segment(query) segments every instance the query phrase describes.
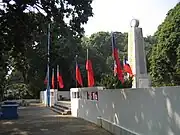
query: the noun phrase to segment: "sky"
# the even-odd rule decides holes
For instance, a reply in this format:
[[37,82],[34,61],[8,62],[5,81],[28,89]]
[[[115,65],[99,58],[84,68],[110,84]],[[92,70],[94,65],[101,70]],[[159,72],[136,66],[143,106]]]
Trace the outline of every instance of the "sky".
[[113,31],[128,32],[130,25],[130,21],[133,19],[138,19],[140,23],[139,28],[140,26],[143,30],[143,35],[145,36],[152,35],[156,31],[158,26],[162,23],[166,16],[167,12],[175,6],[180,0],[94,0],[92,4],[92,5],[94,16],[90,18],[86,25],[84,25],[85,31],[85,36],[89,36],[94,33],[100,31],[106,31],[110,32]]

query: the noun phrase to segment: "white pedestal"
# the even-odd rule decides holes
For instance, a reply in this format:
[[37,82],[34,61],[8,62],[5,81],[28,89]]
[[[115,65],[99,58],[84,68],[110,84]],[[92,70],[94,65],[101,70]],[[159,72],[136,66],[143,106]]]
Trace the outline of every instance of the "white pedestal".
[[50,107],[54,106],[55,103],[57,103],[57,89],[50,89]]
[[129,33],[128,34],[128,61],[132,69],[133,74],[135,75],[133,79],[132,87],[135,88],[146,88],[150,86],[150,84],[147,72],[146,59],[145,51],[144,46],[144,39],[143,37],[142,28],[140,28],[138,27],[139,23],[138,20],[135,20],[133,25],[130,29]]

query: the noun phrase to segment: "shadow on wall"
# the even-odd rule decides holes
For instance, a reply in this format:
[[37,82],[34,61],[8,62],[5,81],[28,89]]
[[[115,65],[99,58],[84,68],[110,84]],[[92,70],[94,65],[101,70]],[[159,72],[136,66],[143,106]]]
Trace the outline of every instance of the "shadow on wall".
[[99,111],[100,113],[98,102],[97,100],[83,100],[83,99],[79,101],[79,103],[78,116],[79,116],[84,119],[90,121],[94,123],[97,123],[97,117],[101,116],[100,115]]
[[[78,94],[78,109],[77,107],[78,116],[94,123],[97,123],[97,118],[100,117],[103,119],[107,120],[114,124],[132,131],[143,134],[150,135],[180,135],[180,108],[179,104],[180,100],[180,87],[163,87],[161,88],[156,88],[122,89],[110,89],[106,90],[88,89],[84,88],[83,90],[79,90],[77,96]],[[97,92],[97,98],[89,98],[87,93],[93,93]]]
[[180,100],[180,92],[178,87],[176,88],[164,87],[166,88],[157,88],[137,89],[113,90],[99,91],[99,104],[101,117],[110,121],[113,123],[126,128],[132,131],[144,134],[152,135],[161,135],[159,134],[168,135],[180,135],[180,108],[179,104]]

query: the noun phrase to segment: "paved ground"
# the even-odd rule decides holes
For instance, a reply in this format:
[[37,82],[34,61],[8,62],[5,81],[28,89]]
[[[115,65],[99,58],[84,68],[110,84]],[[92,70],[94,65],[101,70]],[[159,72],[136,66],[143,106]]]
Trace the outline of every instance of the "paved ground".
[[28,107],[19,109],[19,114],[20,116],[18,120],[0,120],[0,135],[111,135],[110,133],[99,127],[93,124],[88,122],[81,119],[74,118],[70,116],[62,116],[58,115],[49,109],[39,105],[40,104],[35,104]]

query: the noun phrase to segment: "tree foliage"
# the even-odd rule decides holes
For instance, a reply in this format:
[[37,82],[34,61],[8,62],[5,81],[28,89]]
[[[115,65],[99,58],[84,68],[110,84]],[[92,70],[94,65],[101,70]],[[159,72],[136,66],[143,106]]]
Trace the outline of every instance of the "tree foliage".
[[[84,32],[82,25],[88,21],[88,18],[92,16],[92,10],[91,6],[92,0],[80,0],[76,1],[68,0],[61,1],[63,0],[25,0],[3,0],[0,4],[0,31],[1,29],[0,42],[1,45],[0,50],[0,56],[1,64],[0,66],[2,75],[0,76],[1,84],[1,93],[3,93],[3,83],[7,74],[8,69],[8,65],[22,72],[23,77],[25,83],[30,85],[34,91],[38,91],[43,88],[43,83],[38,84],[37,82],[41,80],[44,76],[42,74],[45,70],[45,66],[47,56],[46,52],[47,48],[45,47],[47,43],[47,24],[52,22],[52,26],[53,30],[51,32],[53,40],[52,47],[58,48],[58,46],[66,44],[67,45],[62,47],[61,51],[66,50],[66,54],[72,55],[70,57],[63,55],[60,59],[63,64],[67,63],[66,66],[70,69],[69,63],[71,63],[74,53],[73,47],[77,50],[79,46],[76,46]],[[52,59],[59,56],[57,50],[59,49],[54,49],[51,53]],[[69,57],[71,61],[68,61]],[[70,71],[67,73],[70,74]]]
[[[85,53],[84,62],[86,59],[86,50],[88,47],[89,51],[89,55],[88,57],[92,60],[93,64],[93,66],[96,82],[100,82],[102,77],[104,73],[109,74],[113,74],[114,60],[113,62],[112,54],[112,50],[111,35],[109,32],[105,32],[101,31],[93,34],[88,38],[89,37],[83,37],[82,40],[81,44]],[[123,56],[126,55],[127,55],[127,33],[116,32],[115,31],[116,35],[117,46],[119,50],[119,56],[121,60],[122,63],[123,61]],[[83,74],[86,75],[86,73]]]
[[[89,48],[89,57],[92,61],[96,85],[103,85],[109,88],[113,88],[130,87],[131,82],[131,78],[125,82],[124,87],[117,78],[113,76],[113,70],[114,62],[112,57],[111,38],[111,33],[102,31],[93,34],[89,37],[85,37],[82,25],[87,22],[89,17],[93,15],[91,6],[92,0],[25,0],[5,0],[0,3],[0,28],[1,32],[0,39],[0,83],[0,94],[2,95],[5,89],[22,89],[22,93],[28,93],[33,97],[39,97],[39,91],[44,89],[47,87],[42,83],[46,76],[47,68],[47,27],[49,23],[51,24],[50,59],[50,78],[52,74],[52,68],[54,68],[56,74],[56,66],[60,64],[60,71],[63,77],[66,90],[76,85],[75,76],[75,56],[78,55],[78,63],[83,76],[84,86],[87,86],[87,78],[85,64],[87,55],[85,50]],[[168,85],[176,85],[180,84],[180,41],[178,37],[180,37],[180,14],[180,4],[178,3],[174,9],[170,10],[164,22],[159,27],[154,36],[149,36],[144,38],[147,61],[148,71],[151,75],[153,80],[153,84],[157,86]],[[119,56],[122,66],[124,57],[127,57],[128,41],[128,33],[115,32],[117,47],[119,50]],[[8,71],[14,69],[12,74],[8,76]],[[22,82],[17,82],[19,76],[21,81]]]
[[108,89],[112,89],[125,88],[132,88],[132,81],[133,81],[131,77],[126,78],[123,84],[122,85],[121,81],[118,80],[117,76],[115,76],[112,74],[102,74],[100,82],[98,82],[98,85],[103,86],[104,86]]
[[168,12],[167,16],[164,21],[158,28],[158,29],[155,34],[155,36],[157,43],[153,46],[150,59],[150,73],[152,77],[154,86],[173,85],[180,85],[180,52],[179,54],[180,46],[180,3],[178,3],[175,7]]

